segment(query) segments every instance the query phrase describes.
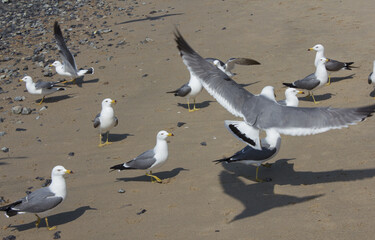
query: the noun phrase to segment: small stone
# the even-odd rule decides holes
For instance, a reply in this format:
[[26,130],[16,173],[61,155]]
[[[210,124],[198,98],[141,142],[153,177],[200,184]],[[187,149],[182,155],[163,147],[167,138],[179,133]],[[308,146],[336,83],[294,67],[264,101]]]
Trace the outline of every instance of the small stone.
[[3,131],[1,133],[0,131],[0,136],[3,136],[7,134],[5,133],[7,132]]
[[[16,236],[12,235],[8,235],[7,237],[3,237],[3,240],[16,240]],[[4,2],[6,0],[2,0],[4,4]]]
[[118,193],[125,193],[125,190],[124,189],[120,189],[119,188]]
[[142,209],[141,211],[136,214],[139,215],[144,214],[147,210],[146,209]]
[[205,142],[201,142],[200,145],[205,146],[207,146],[207,143]]
[[6,202],[3,196],[0,196],[0,204],[2,204]]
[[49,107],[46,106],[42,106],[44,107],[40,108],[39,112],[47,109]]
[[184,122],[178,122],[177,125],[179,127],[183,126],[183,125],[187,123]]
[[60,231],[58,231],[54,233],[54,235],[53,239],[60,239],[61,237],[60,233],[62,232]]
[[49,185],[52,181],[51,179],[46,179],[45,183],[42,184],[42,187],[45,187]]
[[142,78],[144,78],[148,76],[148,74],[144,74],[143,76],[142,74]]
[[46,179],[44,177],[40,177],[38,176],[34,179],[38,180],[43,181]]
[[12,108],[12,113],[16,114],[20,114],[22,111],[22,106],[15,106],[13,107]]
[[24,192],[28,195],[32,193],[32,191],[28,191],[30,190]]
[[31,108],[23,107],[21,114],[23,115],[27,115],[31,113],[32,111],[32,109]]
[[25,100],[25,96],[16,96],[15,98],[14,96],[14,101],[21,101]]
[[39,114],[35,119],[37,120],[41,119],[40,118]]
[[23,128],[16,128],[16,131],[27,131],[27,129]]
[[74,156],[76,154],[74,152],[70,152],[69,154],[68,152],[68,156]]
[[4,153],[9,152],[9,148],[5,147],[2,147],[1,149]]

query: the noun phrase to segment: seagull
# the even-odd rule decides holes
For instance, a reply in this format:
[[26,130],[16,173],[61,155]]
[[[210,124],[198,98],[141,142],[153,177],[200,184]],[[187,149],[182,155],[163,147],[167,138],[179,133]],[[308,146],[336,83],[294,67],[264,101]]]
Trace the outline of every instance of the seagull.
[[5,211],[5,216],[10,217],[14,216],[18,214],[30,213],[34,213],[37,217],[36,226],[38,229],[41,219],[39,215],[45,216],[46,227],[50,230],[56,229],[56,226],[52,227],[49,227],[47,216],[50,211],[61,203],[62,203],[66,196],[66,184],[63,175],[67,173],[69,174],[74,173],[70,170],[66,170],[63,166],[55,166],[52,170],[51,177],[52,181],[50,185],[46,187],[39,189],[29,194],[25,197],[15,202],[5,206],[0,207],[0,211]]
[[276,102],[276,96],[274,92],[274,87],[272,86],[267,86],[263,88],[261,92],[258,96],[260,95],[264,96],[273,101]]
[[156,137],[156,144],[154,148],[144,152],[140,155],[133,159],[125,163],[120,164],[110,167],[110,169],[121,171],[121,170],[140,169],[146,169],[146,177],[147,176],[151,177],[151,181],[154,182],[153,178],[159,183],[163,182],[158,177],[152,174],[152,169],[159,167],[165,163],[168,157],[168,147],[166,139],[169,136],[174,136],[173,133],[169,133],[163,130],[159,131]]
[[59,81],[57,82],[47,82],[40,80],[37,82],[35,84],[30,76],[26,76],[21,79],[18,81],[22,81],[26,83],[26,87],[27,91],[31,94],[38,94],[43,96],[40,102],[39,101],[39,106],[44,100],[46,95],[48,95],[58,91],[61,91],[66,90],[65,88],[61,87],[56,87],[55,88],[56,84],[60,83]]
[[174,35],[176,43],[183,61],[191,74],[200,80],[204,88],[227,110],[235,116],[243,118],[245,123],[257,129],[264,130],[273,129],[281,134],[297,136],[322,133],[334,129],[339,129],[353,125],[364,120],[372,115],[375,110],[375,104],[367,106],[352,108],[335,108],[327,107],[311,108],[291,107],[283,106],[261,95],[257,96],[249,92],[216,67],[209,63],[196,52],[189,45],[176,28]]
[[[196,96],[201,92],[203,87],[202,86],[201,82],[197,78],[192,75],[190,75],[190,79],[189,82],[180,87],[179,89],[172,91],[166,92],[169,93],[174,93],[174,96],[186,97],[187,98],[188,110],[189,112],[193,112],[197,110],[200,110],[195,106],[196,102]],[[193,109],[190,109],[189,99],[192,98],[193,98],[194,102],[194,106]]]
[[[330,59],[328,59],[329,61],[325,63],[326,70],[330,72],[337,71],[342,70],[340,69],[352,70],[353,67],[354,69],[354,66],[350,66],[355,62],[341,62],[336,60]],[[318,63],[320,58],[325,58],[324,53],[324,49],[323,45],[319,44],[318,44],[313,47],[308,49],[308,51],[310,51],[314,50],[317,52],[316,55],[314,63],[317,68]],[[328,81],[327,85],[330,85],[330,74],[328,77]]]
[[327,71],[324,65],[329,60],[325,58],[320,58],[317,65],[315,73],[313,73],[309,75],[302,79],[296,81],[292,83],[283,83],[283,85],[293,88],[295,88],[304,89],[309,91],[309,95],[311,95],[315,104],[319,103],[320,102],[316,102],[312,91],[317,89],[323,86],[327,83],[328,77]]
[[213,64],[214,65],[226,74],[231,77],[235,75],[235,74],[231,72],[234,69],[235,65],[235,64],[242,65],[259,65],[261,64],[257,61],[252,59],[246,58],[232,58],[228,59],[225,63],[218,59],[214,58],[205,58],[205,60]]
[[[112,103],[115,104],[117,100],[113,100],[109,98],[107,98],[102,101],[102,109],[100,113],[95,116],[93,127],[94,125],[94,129],[99,127],[100,137],[100,142],[99,147],[100,147],[107,145],[112,143],[108,141],[109,136],[109,132],[112,128],[117,126],[118,124],[118,118],[114,115],[114,111],[112,107]],[[106,132],[107,138],[106,142],[102,145],[102,134]]]
[[55,21],[54,26],[54,34],[57,44],[57,46],[59,50],[60,56],[62,59],[62,64],[60,61],[56,61],[49,66],[51,67],[55,67],[56,71],[59,75],[71,77],[71,81],[64,81],[67,82],[75,82],[76,78],[84,76],[86,74],[94,74],[94,68],[84,69],[77,70],[77,66],[74,57],[67,47],[63,37],[62,32],[59,25],[57,21]]
[[285,91],[285,95],[286,99],[278,101],[278,103],[282,105],[294,107],[298,107],[299,101],[296,95],[299,94],[303,94],[305,93],[294,88],[287,88]]
[[[243,163],[247,165],[254,164],[257,166],[256,171],[256,181],[258,182],[271,181],[268,179],[263,180],[258,178],[258,171],[263,162],[267,161],[276,156],[280,148],[281,140],[280,134],[276,130],[272,129],[265,130],[267,135],[264,139],[260,140],[259,137],[259,130],[252,127],[242,121],[232,121],[226,120],[225,125],[229,132],[230,132],[237,138],[248,145],[230,157],[217,160],[213,161],[218,163],[223,162],[231,163],[236,162]],[[265,165],[267,168],[271,164]]]
[[[374,88],[375,86],[375,77],[374,73],[375,69],[375,61],[374,59],[373,66],[373,71],[369,74],[368,79],[368,84],[373,84]],[[375,97],[374,98],[375,100]]]

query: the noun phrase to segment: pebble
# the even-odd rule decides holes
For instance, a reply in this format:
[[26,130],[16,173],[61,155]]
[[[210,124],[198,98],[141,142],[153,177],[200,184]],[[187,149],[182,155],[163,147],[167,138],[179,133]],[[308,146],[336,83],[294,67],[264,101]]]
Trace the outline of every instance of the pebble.
[[32,111],[32,109],[31,108],[23,107],[22,110],[21,114],[23,115],[27,115],[31,113]]
[[14,96],[14,101],[21,101],[25,100],[25,96],[16,96],[15,98]]
[[7,132],[3,131],[1,133],[0,131],[0,136],[3,136],[7,134],[5,133]]
[[[3,240],[16,240],[16,236],[12,235],[7,235],[9,236],[3,237]],[[3,0],[2,0],[3,2],[5,1]]]
[[120,189],[119,188],[118,193],[125,193],[125,190],[124,189]]
[[12,109],[12,113],[16,114],[20,114],[22,111],[22,106],[16,106],[12,107],[11,111]]
[[200,145],[205,146],[207,146],[207,143],[205,142],[201,142]]
[[0,196],[0,204],[2,204],[6,202],[3,196]]
[[69,154],[68,152],[68,156],[74,156],[76,154],[74,152],[70,152]]
[[136,214],[139,215],[144,214],[147,210],[146,209],[142,209],[141,211]]
[[9,148],[5,147],[2,147],[1,149],[4,153],[9,152]]
[[27,129],[23,128],[16,128],[15,132],[16,131],[27,131]]
[[46,179],[44,177],[40,177],[38,176],[34,179],[42,181]]
[[183,126],[183,125],[187,123],[184,122],[178,122],[177,125],[179,127]]
[[43,182],[42,187],[45,187],[49,185],[52,181],[51,179],[46,179],[44,183]]
[[47,109],[49,107],[45,106],[42,106],[44,107],[40,108],[39,112],[40,112]]
[[54,235],[53,239],[60,239],[61,237],[60,233],[61,235],[61,231],[58,231],[54,233]]

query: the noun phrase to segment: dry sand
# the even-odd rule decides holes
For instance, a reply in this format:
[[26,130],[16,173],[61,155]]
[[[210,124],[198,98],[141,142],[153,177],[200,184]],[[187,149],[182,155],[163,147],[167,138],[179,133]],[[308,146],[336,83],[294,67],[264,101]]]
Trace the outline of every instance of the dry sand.
[[[66,177],[68,197],[49,217],[50,225],[56,225],[63,239],[370,239],[374,236],[375,202],[374,178],[375,163],[373,150],[375,119],[371,118],[364,122],[349,128],[306,137],[282,136],[282,149],[272,161],[272,168],[260,168],[260,176],[273,178],[271,183],[255,183],[255,167],[238,165],[215,165],[212,161],[232,154],[243,147],[242,143],[231,136],[224,127],[223,120],[236,119],[204,91],[196,98],[201,111],[190,113],[186,110],[186,100],[164,92],[178,88],[189,79],[189,74],[178,53],[173,37],[173,30],[176,25],[190,45],[204,57],[215,57],[225,60],[232,56],[248,57],[258,60],[263,65],[250,67],[237,66],[235,79],[253,93],[258,93],[265,85],[274,85],[278,99],[285,97],[282,82],[291,82],[312,73],[315,54],[306,50],[319,42],[326,47],[326,56],[343,61],[354,61],[358,69],[333,73],[333,84],[315,92],[320,106],[351,107],[375,103],[370,94],[373,88],[367,84],[367,77],[371,70],[375,54],[373,0],[349,1],[345,0],[281,1],[260,0],[248,1],[140,1],[133,17],[112,15],[96,21],[105,21],[117,35],[103,35],[103,41],[116,42],[125,39],[127,43],[124,47],[95,49],[77,44],[79,38],[73,39],[80,51],[76,59],[78,66],[93,66],[96,74],[86,76],[81,88],[73,85],[65,92],[57,94],[41,106],[48,106],[37,121],[34,114],[26,116],[9,114],[12,104],[3,103],[6,121],[0,125],[8,134],[0,138],[0,145],[10,147],[10,152],[0,154],[0,195],[13,202],[23,196],[28,187],[40,188],[41,183],[35,176],[49,177],[53,166],[60,164],[76,173]],[[169,158],[166,164],[153,172],[164,180],[164,184],[152,184],[142,171],[109,172],[110,166],[132,159],[143,151],[154,146],[156,133],[163,128],[176,134],[169,141]],[[35,228],[33,214],[26,214],[10,218],[0,217],[1,238],[13,234],[19,239],[52,239],[54,231],[48,231],[43,222],[40,229]],[[107,97],[116,99],[115,111],[120,123],[111,133],[112,145],[98,149],[98,132],[92,125],[92,119],[100,110],[100,102]],[[40,98],[24,93],[25,85],[16,87],[15,82],[2,88],[9,91],[1,97],[27,96],[22,105],[40,109],[35,103]],[[315,107],[313,101],[301,98],[300,106]],[[39,68],[26,72],[36,78],[42,78]],[[126,6],[127,2],[112,0],[119,6]],[[62,28],[77,22],[61,22]],[[139,43],[147,37],[153,40],[145,44]],[[177,127],[177,122],[186,122],[182,127]],[[149,15],[150,11],[167,10]],[[127,192],[121,194],[117,192],[121,188]],[[14,131],[23,127],[28,131]],[[72,157],[68,156],[69,151],[76,154]],[[152,19],[145,16],[162,17]],[[138,215],[144,208],[146,213]],[[105,60],[112,55],[112,61]]]

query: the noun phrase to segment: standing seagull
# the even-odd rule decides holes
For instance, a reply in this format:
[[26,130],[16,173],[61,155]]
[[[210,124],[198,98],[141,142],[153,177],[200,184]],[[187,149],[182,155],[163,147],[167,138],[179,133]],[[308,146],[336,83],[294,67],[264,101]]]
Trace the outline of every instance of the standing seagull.
[[[156,137],[156,144],[154,148],[149,150],[145,152],[133,159],[125,163],[116,165],[109,168],[112,169],[117,170],[140,169],[146,170],[146,177],[147,176],[151,177],[151,181],[154,182],[153,178],[159,183],[163,182],[158,177],[152,174],[152,169],[159,167],[164,164],[168,157],[168,147],[166,139],[169,136],[174,136],[174,135],[163,130],[159,131]],[[149,169],[149,174],[147,171]]]
[[[114,115],[114,111],[112,107],[112,103],[116,104],[116,100],[113,100],[109,98],[107,98],[102,101],[102,109],[100,113],[95,117],[94,122],[94,128],[95,128],[99,127],[100,137],[100,142],[99,147],[100,147],[107,145],[112,143],[108,141],[110,128],[111,129],[119,124],[118,123],[118,118]],[[103,145],[102,140],[102,134],[106,132],[107,138],[107,139],[105,143]]]
[[214,58],[205,58],[205,60],[213,64],[214,65],[229,76],[230,77],[234,76],[235,74],[231,72],[234,69],[235,65],[235,64],[242,65],[259,65],[261,64],[257,61],[252,59],[246,58],[232,58],[228,59],[225,63],[218,59]]
[[37,216],[36,227],[40,227],[39,226],[41,220],[40,216],[45,217],[46,226],[50,230],[56,229],[56,226],[50,228],[46,217],[50,211],[61,203],[62,203],[66,196],[66,185],[65,180],[63,176],[66,173],[70,174],[73,173],[71,170],[67,170],[62,166],[55,166],[52,170],[51,177],[52,181],[50,185],[46,187],[39,189],[29,194],[25,197],[11,204],[1,207],[0,206],[0,211],[5,211],[6,217],[11,217],[20,214],[29,213],[33,213]]
[[291,107],[283,106],[261,95],[257,96],[249,92],[216,67],[209,63],[190,47],[181,35],[176,28],[175,35],[175,40],[183,61],[191,74],[200,80],[203,86],[224,108],[237,117],[242,117],[247,125],[263,130],[273,129],[281,134],[298,136],[316,134],[328,131],[334,129],[339,129],[358,123],[371,116],[375,109],[375,104],[367,106],[352,108],[333,108],[327,107],[313,108]]
[[[368,79],[368,84],[373,84],[373,85],[375,89],[375,73],[374,75],[375,69],[375,61],[374,59],[373,66],[373,71],[369,74]],[[375,97],[374,98],[375,100]]]
[[282,105],[294,107],[298,107],[299,101],[296,95],[299,94],[303,94],[305,93],[294,88],[287,88],[285,91],[285,95],[286,99],[278,101],[278,103]]
[[[350,68],[354,68],[354,66],[350,66],[355,62],[342,62],[328,58],[329,61],[325,63],[326,70],[330,72],[337,71],[342,70],[340,69],[353,70]],[[318,44],[313,47],[308,49],[308,51],[310,51],[314,50],[317,52],[316,55],[314,63],[317,68],[318,63],[320,58],[325,58],[324,53],[324,49],[323,45],[319,44]],[[330,73],[328,77],[328,81],[327,85],[330,85]]]
[[77,70],[77,66],[74,57],[67,47],[63,37],[62,32],[59,25],[57,21],[54,24],[54,34],[57,44],[59,50],[60,56],[62,59],[62,64],[60,61],[56,61],[50,65],[55,67],[56,71],[59,75],[71,77],[71,81],[64,81],[67,82],[75,82],[76,78],[83,76],[86,74],[94,74],[94,68],[84,69]]
[[[195,105],[196,104],[195,100],[197,95],[201,92],[202,88],[203,88],[201,82],[194,76],[190,74],[190,78],[189,82],[185,84],[178,89],[174,91],[166,92],[169,93],[174,93],[174,96],[186,97],[187,99],[188,108],[189,112],[193,112],[197,110],[199,110]],[[190,109],[189,99],[192,98],[193,98],[194,102],[194,105],[193,109]]]
[[317,65],[315,73],[313,73],[309,75],[302,79],[296,81],[292,83],[282,83],[286,86],[293,88],[304,89],[309,91],[309,95],[311,95],[315,104],[319,103],[320,102],[316,102],[313,94],[313,90],[315,90],[323,86],[327,83],[328,77],[327,71],[324,64],[329,60],[325,58],[320,58]]
[[270,181],[268,180],[263,180],[258,178],[258,171],[263,162],[267,161],[276,156],[280,148],[281,140],[280,134],[276,131],[272,129],[266,130],[267,137],[261,140],[259,138],[259,130],[252,127],[242,121],[230,121],[226,120],[225,123],[226,128],[236,137],[240,140],[244,142],[248,145],[230,157],[213,161],[218,163],[223,162],[231,163],[236,162],[243,163],[247,165],[254,164],[257,166],[256,171],[256,181],[259,182]]
[[29,76],[25,76],[25,77],[19,80],[20,81],[22,81],[26,83],[26,87],[27,91],[31,94],[36,94],[41,95],[43,96],[40,102],[39,101],[39,106],[44,100],[46,95],[48,95],[58,91],[66,90],[65,88],[61,87],[55,87],[55,85],[61,82],[46,82],[39,80],[39,81],[35,83],[33,82],[31,77]]

